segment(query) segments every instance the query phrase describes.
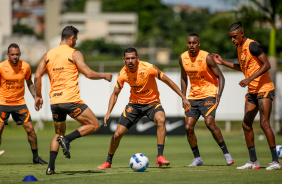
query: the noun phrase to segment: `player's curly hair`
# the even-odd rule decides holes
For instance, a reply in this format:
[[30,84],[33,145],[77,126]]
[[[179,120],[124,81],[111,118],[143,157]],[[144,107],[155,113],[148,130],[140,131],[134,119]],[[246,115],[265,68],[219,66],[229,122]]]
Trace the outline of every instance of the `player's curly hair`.
[[241,21],[239,21],[234,23],[230,26],[229,31],[229,32],[236,31],[234,30],[241,29],[243,32],[244,29],[242,25]]

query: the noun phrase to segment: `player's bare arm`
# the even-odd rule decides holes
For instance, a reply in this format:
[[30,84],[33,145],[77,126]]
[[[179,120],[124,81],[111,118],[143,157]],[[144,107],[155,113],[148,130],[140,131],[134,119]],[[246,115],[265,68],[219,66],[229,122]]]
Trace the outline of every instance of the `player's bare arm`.
[[216,98],[218,103],[219,103],[220,99],[221,98],[225,83],[225,79],[221,71],[213,59],[211,55],[212,54],[209,54],[206,59],[208,67],[209,67],[217,78],[219,84],[218,86],[218,90]]
[[35,89],[35,87],[31,79],[31,77],[27,80],[26,81],[27,85],[30,92],[33,98],[35,99],[36,94]]
[[35,107],[36,111],[39,111],[42,107],[43,102],[41,90],[42,84],[42,80],[41,82],[42,77],[44,74],[46,70],[46,58],[47,54],[44,54],[37,68],[34,79],[35,89],[35,94],[36,92],[35,99]]
[[121,89],[120,89],[116,87],[115,87],[113,92],[110,98],[109,102],[108,109],[107,113],[104,118],[104,126],[107,126],[107,123],[106,122],[110,117],[112,110],[114,107],[118,98],[118,96],[121,91]]
[[181,90],[184,96],[186,96],[188,83],[188,78],[186,73],[183,67],[182,62],[181,55],[179,58],[179,63],[181,70]]
[[74,62],[77,66],[79,71],[86,77],[90,79],[95,80],[104,79],[110,82],[111,82],[112,78],[112,74],[103,73],[99,73],[92,70],[87,66],[84,60],[83,56],[80,51],[74,51],[73,56]]
[[271,66],[267,58],[266,57],[265,53],[262,53],[262,54],[258,56],[259,61],[263,64],[262,65],[260,69],[255,73],[248,78],[243,80],[239,82],[239,85],[242,87],[246,87],[251,81],[260,76],[266,72],[271,68]]
[[185,95],[184,95],[176,84],[164,74],[160,80],[165,83],[174,91],[182,98],[183,104],[183,108],[186,109],[186,107],[189,111],[191,109],[191,105],[189,101],[186,99]]
[[220,55],[216,54],[213,53],[212,56],[213,60],[218,64],[223,65],[232,69],[239,71],[241,71],[240,64],[237,64],[229,62],[223,60]]

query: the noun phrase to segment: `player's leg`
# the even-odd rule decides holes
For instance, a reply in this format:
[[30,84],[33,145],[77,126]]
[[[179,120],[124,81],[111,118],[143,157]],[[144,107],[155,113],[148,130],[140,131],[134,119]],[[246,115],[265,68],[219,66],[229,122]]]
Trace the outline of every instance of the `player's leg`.
[[[5,123],[4,122],[0,122],[0,146],[2,142],[2,133],[4,129]],[[0,150],[0,155],[4,154],[5,151],[4,150]]]
[[[110,145],[106,162],[96,168],[103,169],[111,168],[112,160],[115,153],[119,145],[120,141],[125,133],[127,132],[128,128],[126,126],[119,124],[118,124],[115,132],[111,139],[110,144]],[[123,117],[119,118],[125,120],[125,118],[121,118]]]
[[260,125],[266,136],[270,149],[272,156],[272,163],[270,163],[269,167],[265,168],[268,170],[277,170],[281,169],[281,167],[279,163],[279,160],[277,155],[276,148],[275,138],[274,134],[270,125],[270,116],[272,108],[272,100],[269,98],[263,98],[258,100],[259,109],[260,115]]
[[128,103],[125,108],[119,119],[116,131],[115,132],[111,139],[109,150],[106,162],[96,168],[102,169],[106,169],[111,167],[113,157],[119,145],[121,139],[125,133],[129,130],[132,125],[138,122],[138,121],[143,115],[142,111],[140,110],[143,106],[138,105],[134,104]]
[[58,122],[54,121],[55,134],[51,142],[50,147],[50,151],[49,164],[47,169],[46,172],[47,175],[50,175],[55,173],[55,161],[58,154],[58,151],[60,146],[57,140],[59,136],[64,136],[65,134],[66,129],[66,125],[65,121]]
[[189,144],[191,149],[194,156],[193,162],[188,166],[199,166],[203,165],[203,162],[200,156],[199,149],[198,150],[197,139],[194,130],[195,125],[197,121],[198,120],[193,117],[189,117],[185,116],[185,127],[187,140]]
[[215,117],[213,116],[206,116],[205,119],[205,123],[207,127],[210,131],[211,132],[214,139],[217,142],[223,153],[226,161],[226,164],[229,165],[234,164],[234,161],[229,152],[226,145],[222,135],[221,131],[215,123]]
[[254,141],[254,136],[253,127],[252,127],[254,119],[258,111],[257,103],[254,100],[254,98],[248,94],[245,103],[245,113],[244,118],[242,124],[243,129],[245,138],[246,144],[248,148],[249,154],[249,161],[244,165],[236,168],[239,169],[260,169],[260,166],[258,161],[257,158]]

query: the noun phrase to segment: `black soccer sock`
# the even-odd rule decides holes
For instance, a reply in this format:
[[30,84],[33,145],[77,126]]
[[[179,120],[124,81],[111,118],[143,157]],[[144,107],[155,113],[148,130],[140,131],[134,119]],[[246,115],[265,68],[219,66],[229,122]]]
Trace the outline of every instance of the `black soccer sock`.
[[158,144],[158,153],[157,157],[162,156],[163,155],[164,145],[162,145]]
[[112,163],[112,161],[114,154],[109,154],[109,152],[107,158],[106,162],[110,163],[111,165]]
[[251,162],[255,162],[257,159],[255,148],[255,144],[254,146],[248,147],[248,148],[250,159]]
[[77,138],[81,137],[81,135],[79,131],[77,130],[75,130],[75,131],[65,136],[65,139],[69,141],[70,142]]
[[51,168],[49,169],[54,170],[55,168],[55,162],[58,152],[54,151],[50,151],[49,165],[48,168]]
[[37,158],[38,156],[38,149],[31,149],[33,154],[33,158]]
[[191,147],[192,151],[194,155],[194,158],[200,157],[200,155],[199,151],[198,146],[194,146],[196,147]]
[[276,146],[272,147],[270,147],[270,149],[272,156],[272,161],[278,162],[279,164],[278,156],[277,155]]
[[225,141],[222,142],[217,144],[220,146],[220,147],[223,153],[224,154],[225,154],[229,153],[227,147],[225,143]]

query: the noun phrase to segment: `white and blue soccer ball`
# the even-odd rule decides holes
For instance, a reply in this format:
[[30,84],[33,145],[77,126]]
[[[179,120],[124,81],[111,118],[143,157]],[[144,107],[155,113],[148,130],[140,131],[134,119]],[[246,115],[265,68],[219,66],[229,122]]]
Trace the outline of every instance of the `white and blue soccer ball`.
[[149,164],[149,159],[143,154],[141,153],[137,153],[133,155],[130,159],[130,166],[134,171],[139,172],[143,172],[148,168]]
[[277,145],[276,147],[277,155],[279,158],[282,158],[282,146],[281,145]]

